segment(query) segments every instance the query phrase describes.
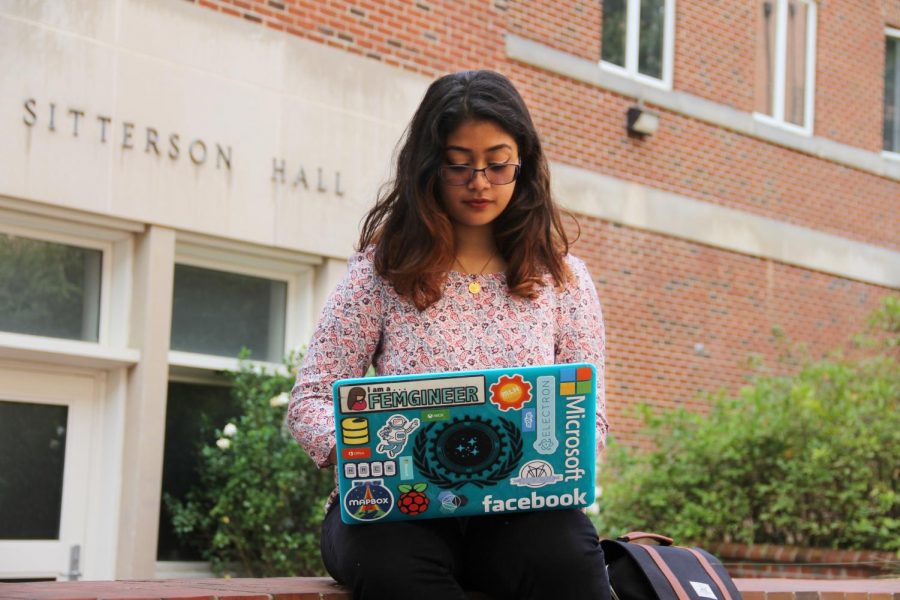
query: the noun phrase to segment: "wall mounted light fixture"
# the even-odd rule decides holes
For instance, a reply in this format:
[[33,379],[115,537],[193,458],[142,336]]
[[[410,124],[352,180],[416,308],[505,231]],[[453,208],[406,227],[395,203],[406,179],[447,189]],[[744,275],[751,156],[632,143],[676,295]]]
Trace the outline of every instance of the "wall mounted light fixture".
[[627,112],[627,122],[626,126],[629,132],[641,135],[650,135],[656,132],[659,126],[659,122],[660,118],[659,114],[648,110],[639,104],[629,108]]

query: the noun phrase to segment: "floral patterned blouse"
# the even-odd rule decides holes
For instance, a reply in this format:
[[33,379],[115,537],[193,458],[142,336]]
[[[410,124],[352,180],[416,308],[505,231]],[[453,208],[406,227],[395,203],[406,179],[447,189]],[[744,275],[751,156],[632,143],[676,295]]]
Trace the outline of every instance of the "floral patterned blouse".
[[[376,274],[373,263],[374,247],[350,257],[348,272],[326,303],[291,394],[287,419],[292,434],[320,468],[326,467],[335,439],[332,385],[338,379],[363,376],[371,363],[379,375],[411,374],[577,362],[588,362],[597,366],[598,389],[596,423],[598,450],[604,447],[608,428],[604,389],[605,335],[601,309],[596,290],[583,262],[570,255],[565,258],[576,278],[561,292],[551,284],[545,285],[535,300],[521,298],[507,292],[505,273],[477,275],[449,272],[441,300],[420,312],[412,302],[398,295],[391,285]],[[482,288],[479,294],[469,293],[468,284],[476,280]],[[334,490],[326,506],[330,506],[338,492]]]

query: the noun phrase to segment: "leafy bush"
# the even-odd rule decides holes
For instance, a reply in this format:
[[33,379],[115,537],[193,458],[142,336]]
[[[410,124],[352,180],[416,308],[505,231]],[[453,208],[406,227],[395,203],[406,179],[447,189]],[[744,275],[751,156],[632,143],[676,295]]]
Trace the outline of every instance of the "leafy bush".
[[800,360],[798,372],[790,376],[758,374],[737,397],[716,396],[706,416],[678,410],[655,416],[644,407],[645,418],[656,449],[640,452],[613,444],[599,476],[602,492],[597,523],[603,535],[618,535],[627,530],[656,530],[687,542],[704,543],[713,542],[764,543],[900,551],[900,366],[896,357],[900,332],[900,300],[888,297],[870,322],[879,329],[859,338],[851,359],[837,354],[820,361]]
[[261,371],[242,361],[239,371],[228,374],[233,383],[232,394],[241,407],[241,416],[216,431],[217,443],[200,449],[199,482],[182,502],[169,496],[165,499],[173,518],[174,530],[183,540],[200,550],[217,574],[229,574],[233,570],[240,575],[256,577],[324,574],[319,549],[319,532],[324,502],[334,484],[330,470],[320,471],[292,438],[284,423],[287,395],[293,383],[292,374],[301,357],[297,355],[287,359],[288,375]]

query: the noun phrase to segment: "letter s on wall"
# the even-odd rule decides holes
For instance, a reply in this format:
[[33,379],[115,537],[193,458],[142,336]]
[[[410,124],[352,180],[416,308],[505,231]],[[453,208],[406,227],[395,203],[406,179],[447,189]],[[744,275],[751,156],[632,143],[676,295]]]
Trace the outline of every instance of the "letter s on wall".
[[[30,127],[35,125],[37,121],[37,116],[34,110],[36,103],[36,99],[30,98],[25,101],[23,105],[28,115],[23,116],[23,121],[26,125]],[[29,120],[28,114],[32,118]]]

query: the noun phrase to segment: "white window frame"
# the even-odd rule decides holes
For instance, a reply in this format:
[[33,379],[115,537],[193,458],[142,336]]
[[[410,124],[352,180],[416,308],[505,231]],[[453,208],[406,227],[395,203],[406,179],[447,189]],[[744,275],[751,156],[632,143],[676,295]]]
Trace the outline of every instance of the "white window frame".
[[638,72],[640,28],[640,0],[626,0],[626,18],[625,63],[624,67],[600,59],[599,64],[603,70],[629,78],[654,87],[668,90],[672,89],[674,62],[675,13],[675,0],[665,0],[665,11],[663,33],[663,47],[662,80]]
[[[883,157],[893,160],[900,161],[900,149],[893,151],[883,149],[881,153]],[[900,43],[900,29],[892,28],[885,28],[885,38],[889,37],[897,39],[897,42]],[[900,86],[900,72],[897,75],[897,85]],[[898,70],[900,70],[900,65],[898,65]],[[896,126],[900,126],[899,122]],[[899,97],[897,101],[900,101]],[[882,127],[884,126],[882,122]]]
[[[285,282],[287,284],[284,352],[297,347],[311,334],[313,297],[314,267],[322,262],[321,258],[268,247],[257,247],[193,234],[178,232],[175,263]],[[168,355],[171,372],[194,377],[208,377],[210,372],[225,370],[237,370],[240,364],[237,358],[175,350],[170,349]],[[250,360],[252,364],[272,370],[284,370],[282,363]]]
[[126,224],[123,229],[106,228],[42,215],[5,209],[0,202],[0,233],[54,243],[70,245],[100,251],[102,255],[101,261],[98,336],[97,342],[0,331],[0,355],[42,359],[58,363],[100,367],[126,366],[136,364],[139,358],[139,351],[129,348],[129,314],[133,260],[133,233],[140,229]]
[[[297,348],[311,335],[313,324],[313,289],[316,266],[324,263],[323,258],[274,248],[252,245],[185,232],[177,232],[174,263],[282,281],[287,283],[284,351]],[[211,385],[230,385],[220,372],[238,370],[240,365],[237,358],[173,350],[168,351],[169,373],[168,381],[173,381]],[[156,560],[155,565],[155,577],[182,577],[209,576],[209,564],[205,562]],[[250,360],[250,365],[287,375],[285,367],[282,363]]]
[[773,93],[773,115],[755,112],[753,116],[760,121],[778,127],[806,136],[811,136],[813,132],[814,116],[815,81],[817,22],[817,0],[799,0],[808,6],[807,21],[805,81],[806,94],[804,100],[805,123],[801,126],[784,120],[785,78],[787,43],[788,0],[773,0],[776,4],[775,49]]

